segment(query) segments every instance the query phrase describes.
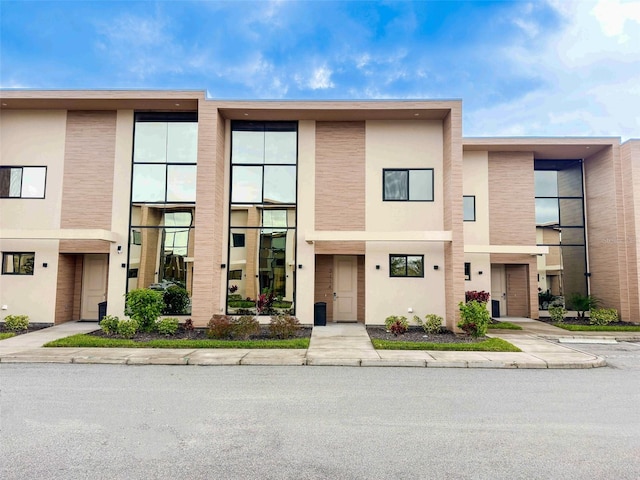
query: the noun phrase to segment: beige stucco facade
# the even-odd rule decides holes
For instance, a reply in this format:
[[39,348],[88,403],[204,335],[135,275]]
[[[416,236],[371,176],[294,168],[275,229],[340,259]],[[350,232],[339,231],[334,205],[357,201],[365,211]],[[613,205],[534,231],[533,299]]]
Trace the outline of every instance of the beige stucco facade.
[[[163,245],[157,231],[141,232],[142,245],[130,244],[130,224],[143,223],[142,212],[131,208],[132,160],[137,112],[197,112],[197,165],[195,219],[186,254],[194,325],[205,326],[212,315],[227,312],[230,270],[244,272],[235,282],[243,291],[258,292],[259,257],[248,254],[258,248],[257,230],[247,237],[245,247],[230,248],[230,225],[259,224],[260,209],[231,207],[232,121],[295,121],[297,131],[296,199],[287,222],[292,229],[286,238],[284,298],[304,325],[314,323],[314,303],[326,301],[328,321],[340,319],[380,325],[388,315],[441,315],[450,329],[454,329],[465,290],[486,290],[499,297],[502,316],[514,314],[538,318],[538,285],[550,289],[562,268],[558,249],[544,245],[554,232],[535,227],[534,163],[541,160],[581,160],[584,174],[586,278],[590,292],[603,300],[604,306],[618,309],[623,319],[640,323],[640,245],[640,141],[621,142],[615,138],[532,139],[526,138],[462,138],[460,101],[321,102],[209,101],[202,92],[39,92],[3,91],[0,115],[0,167],[47,166],[45,198],[0,198],[0,251],[36,253],[33,275],[1,275],[0,284],[1,315],[28,314],[33,322],[58,323],[94,315],[102,287],[109,314],[123,316],[125,290],[158,280],[157,263]],[[433,169],[433,199],[428,201],[384,201],[384,169]],[[390,276],[390,255],[423,256],[422,276],[399,278]],[[475,197],[475,218],[464,222],[462,196]],[[352,311],[343,313],[338,290],[348,288]],[[148,276],[130,276],[134,265]],[[469,263],[469,278],[465,281],[464,266]]]

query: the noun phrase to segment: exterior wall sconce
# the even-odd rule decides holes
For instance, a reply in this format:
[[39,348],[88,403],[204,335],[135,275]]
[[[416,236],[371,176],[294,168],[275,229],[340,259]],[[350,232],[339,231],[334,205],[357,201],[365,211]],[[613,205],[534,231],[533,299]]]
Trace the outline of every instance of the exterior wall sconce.
[[478,271],[478,275],[482,275],[483,273],[483,271]]
[[48,262],[47,264],[46,262],[42,264],[43,269],[44,268],[47,268],[48,266]]
[[375,266],[376,270],[380,270],[380,265],[377,265]]
[[118,245],[117,248],[117,253],[120,254],[122,253],[122,245]]
[[302,269],[303,267],[303,265],[302,264],[298,264],[298,269]]
[[585,277],[591,277],[591,273],[589,272],[585,272]]
[[225,269],[226,268],[226,264],[221,264],[220,267],[221,269]]
[[433,268],[434,270],[438,270],[439,268],[439,266],[438,265],[434,265]]
[[121,267],[124,268],[126,268],[126,263],[121,263]]

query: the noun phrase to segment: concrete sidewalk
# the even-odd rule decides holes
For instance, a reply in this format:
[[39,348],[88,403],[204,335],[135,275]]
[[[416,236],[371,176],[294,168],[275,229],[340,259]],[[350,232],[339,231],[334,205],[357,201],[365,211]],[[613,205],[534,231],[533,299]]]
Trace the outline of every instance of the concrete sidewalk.
[[248,349],[175,349],[99,348],[42,348],[44,343],[78,333],[87,333],[98,328],[97,323],[85,322],[70,322],[50,328],[0,341],[0,363],[80,363],[146,365],[154,364],[173,365],[284,365],[393,366],[443,368],[590,368],[607,365],[603,358],[549,340],[539,335],[552,336],[556,330],[565,331],[530,319],[507,319],[526,327],[521,331],[506,330],[500,331],[492,330],[489,336],[502,338],[519,347],[523,352],[479,352],[375,350],[363,324],[331,324],[313,329],[309,348],[305,350],[277,349],[252,350]]

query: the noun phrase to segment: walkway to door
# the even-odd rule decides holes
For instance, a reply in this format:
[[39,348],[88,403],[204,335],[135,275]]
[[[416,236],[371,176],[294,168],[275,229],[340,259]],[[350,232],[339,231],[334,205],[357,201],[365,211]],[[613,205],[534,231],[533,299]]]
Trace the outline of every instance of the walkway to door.
[[318,365],[327,364],[336,365],[336,360],[340,360],[345,365],[351,365],[360,359],[368,359],[379,360],[379,356],[374,348],[364,325],[359,323],[330,323],[325,326],[313,328],[307,357],[308,363]]

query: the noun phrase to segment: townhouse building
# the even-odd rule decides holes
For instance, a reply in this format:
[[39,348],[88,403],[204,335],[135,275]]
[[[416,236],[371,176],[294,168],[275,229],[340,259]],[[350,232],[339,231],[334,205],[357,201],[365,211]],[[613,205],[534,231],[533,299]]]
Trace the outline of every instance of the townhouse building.
[[98,319],[101,304],[109,314],[123,316],[126,291],[136,288],[166,289],[175,284],[187,291],[190,303],[180,314],[203,327],[214,314],[254,314],[261,295],[272,295],[276,310],[295,314],[303,324],[313,324],[315,303],[325,302],[327,320],[382,324],[388,315],[441,314],[450,330],[458,323],[458,305],[469,289],[490,291],[493,315],[539,318],[543,295],[561,300],[572,293],[593,294],[627,321],[640,322],[640,279],[638,234],[640,230],[640,141],[615,138],[462,138],[462,101],[215,101],[196,91],[0,91],[0,250],[3,254],[0,293],[1,314],[28,314],[33,322],[56,323],[81,319]]

